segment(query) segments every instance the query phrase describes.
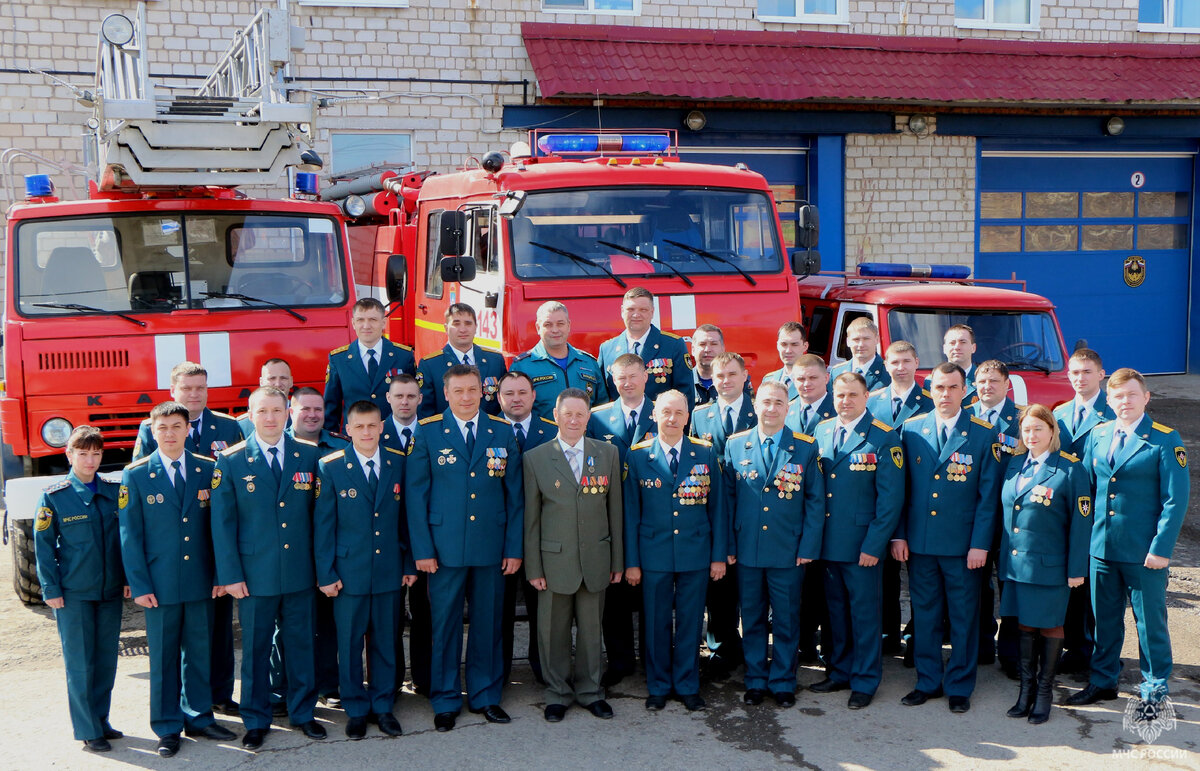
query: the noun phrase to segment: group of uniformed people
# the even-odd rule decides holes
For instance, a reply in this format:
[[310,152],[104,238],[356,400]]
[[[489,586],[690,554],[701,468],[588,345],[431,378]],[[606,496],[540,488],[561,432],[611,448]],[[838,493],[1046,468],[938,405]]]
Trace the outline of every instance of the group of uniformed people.
[[[417,363],[409,349],[384,339],[384,307],[363,299],[353,307],[354,342],[330,352],[325,392],[293,387],[287,361],[270,359],[241,420],[208,410],[206,371],[186,361],[171,372],[171,399],[151,410],[119,487],[98,476],[104,442],[97,429],[81,425],[67,443],[70,474],[43,494],[34,521],[39,578],[61,633],[74,735],[91,751],[106,751],[121,734],[108,723],[123,596],[144,608],[151,663],[151,723],[164,758],[180,750],[180,732],[226,742],[236,737],[213,714],[241,715],[245,748],[260,748],[274,717],[285,717],[312,740],[326,737],[313,712],[317,701],[346,710],[348,737],[363,738],[368,722],[394,737],[402,732],[392,706],[405,673],[403,623],[410,620],[409,668],[415,690],[431,699],[437,731],[451,731],[461,710],[464,603],[471,607],[465,671],[467,707],[495,724],[511,721],[500,704],[512,661],[516,595],[523,593],[530,623],[530,665],[546,689],[545,720],[559,723],[574,702],[601,719],[614,715],[603,691],[645,666],[649,710],[662,710],[673,695],[689,710],[702,710],[701,667],[716,681],[745,665],[745,703],[794,705],[799,662],[822,655],[826,676],[808,687],[818,693],[849,691],[849,709],[869,706],[882,678],[882,654],[900,650],[899,565],[907,564],[911,609],[907,653],[918,675],[906,706],[947,695],[951,712],[968,711],[978,665],[998,658],[1021,687],[1009,716],[1044,723],[1050,715],[1055,673],[1066,664],[1091,672],[1089,685],[1065,701],[1079,705],[1116,698],[1126,601],[1135,607],[1143,684],[1138,695],[1148,710],[1165,697],[1172,664],[1165,605],[1166,571],[1189,499],[1187,457],[1178,433],[1145,416],[1149,393],[1140,373],[1120,368],[1107,379],[1096,352],[1078,349],[1068,363],[1076,398],[1056,408],[1013,405],[1003,362],[974,363],[974,332],[963,324],[946,331],[943,361],[918,385],[916,348],[899,340],[880,355],[878,330],[867,316],[847,325],[851,360],[830,369],[808,350],[804,328],[794,321],[779,328],[780,367],[752,391],[743,357],[726,350],[720,328],[701,324],[687,344],[652,325],[654,295],[639,286],[622,297],[623,332],[600,346],[599,360],[571,345],[568,309],[550,301],[537,311],[538,345],[505,369],[502,357],[475,345],[476,313],[461,303],[446,309],[447,346]],[[241,703],[233,702],[233,599],[242,629]],[[997,624],[992,573],[1001,579]]]

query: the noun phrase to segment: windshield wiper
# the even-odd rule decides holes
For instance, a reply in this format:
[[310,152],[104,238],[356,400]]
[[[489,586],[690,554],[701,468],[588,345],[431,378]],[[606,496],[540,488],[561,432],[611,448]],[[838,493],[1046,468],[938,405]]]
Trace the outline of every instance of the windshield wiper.
[[147,326],[145,322],[128,315],[91,306],[74,303],[64,303],[44,302],[42,303],[33,303],[33,307],[40,307],[71,310],[82,312],[86,312],[107,313],[121,318],[143,327]]
[[539,242],[529,241],[531,245],[541,248],[551,252],[571,259],[576,262],[596,267],[605,273],[615,281],[623,288],[627,288],[627,284],[620,278],[610,270],[594,260]]
[[679,277],[690,287],[694,287],[694,282],[687,276],[670,264],[650,254],[633,249],[611,242],[604,240],[596,240],[597,244],[611,248],[639,259],[644,259],[653,263],[661,264]]
[[284,311],[298,320],[302,322],[306,322],[307,318],[290,308],[272,301],[239,293],[215,292],[202,292],[204,296],[217,299],[234,299],[249,303],[250,302],[258,302]]
[[1005,366],[1011,368],[1029,368],[1048,374],[1052,371],[1050,368],[1037,362],[1031,361],[1007,361],[1009,362],[1004,362]]
[[669,239],[663,239],[665,243],[684,249],[697,255],[702,257],[724,263],[732,267],[751,283],[751,285],[757,285],[756,280],[749,274],[733,262],[725,258],[705,250],[690,246],[686,244]]

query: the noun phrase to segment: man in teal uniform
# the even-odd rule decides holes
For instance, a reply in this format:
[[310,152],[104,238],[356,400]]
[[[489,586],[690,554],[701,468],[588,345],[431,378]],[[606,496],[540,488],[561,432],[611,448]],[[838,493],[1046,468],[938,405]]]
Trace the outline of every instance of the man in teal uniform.
[[224,593],[213,574],[213,545],[210,527],[210,498],[214,468],[212,459],[186,451],[189,409],[178,402],[162,402],[151,411],[150,419],[157,450],[125,468],[120,495],[120,529],[123,564],[135,604],[145,609],[147,637],[150,649],[151,727],[159,738],[158,755],[169,758],[179,752],[181,731],[221,741],[233,740],[234,733],[215,723],[211,705],[210,650],[214,598]]
[[798,357],[807,353],[809,346],[806,333],[802,324],[796,321],[787,321],[779,328],[777,338],[777,350],[782,367],[766,374],[762,377],[762,382],[773,381],[783,382],[789,388],[789,401],[799,396],[795,384],[791,378],[792,365]]
[[239,620],[242,628],[241,715],[247,731],[242,742],[247,749],[260,749],[271,724],[269,665],[273,634],[278,623],[287,680],[287,711],[290,719],[309,739],[325,739],[326,731],[312,716],[316,700],[314,641],[315,577],[312,555],[312,513],[317,489],[316,472],[319,451],[314,444],[285,435],[288,398],[275,388],[260,388],[250,395],[249,408],[255,430],[249,439],[219,454],[213,482],[213,534],[218,582],[239,601]]
[[1135,370],[1124,368],[1116,370],[1107,383],[1107,399],[1117,418],[1094,428],[1088,440],[1084,463],[1093,479],[1095,508],[1091,540],[1091,590],[1096,623],[1095,648],[1089,685],[1066,700],[1067,705],[1083,705],[1116,698],[1120,671],[1126,601],[1132,605],[1137,628],[1142,681],[1139,691],[1144,715],[1167,696],[1173,662],[1168,627],[1166,597],[1169,563],[1187,511],[1190,489],[1186,450],[1178,431],[1149,419],[1145,412],[1150,396],[1143,377]]
[[[965,372],[966,386],[962,407],[970,407],[977,399],[975,387],[975,366],[972,360],[977,348],[976,338],[973,329],[965,324],[957,324],[950,327],[944,335],[943,352],[948,362],[958,365]],[[923,386],[927,390],[932,390],[932,374],[925,379]]]
[[618,358],[625,354],[633,354],[642,358],[649,376],[645,388],[646,397],[652,402],[665,390],[676,389],[686,394],[690,410],[694,400],[690,360],[685,342],[677,335],[663,332],[652,323],[654,312],[654,295],[643,287],[632,287],[623,295],[621,314],[625,329],[621,334],[602,343],[599,350],[599,365],[605,374],[607,389],[614,395],[617,389],[611,368]]
[[[272,358],[263,363],[260,373],[259,386],[268,386],[276,388],[289,396],[292,395],[294,383],[290,365],[286,360],[279,358]],[[244,439],[253,432],[253,424],[248,413],[236,417]],[[292,423],[292,418],[289,414],[288,426],[290,430]]]
[[[338,641],[337,648],[341,701],[348,718],[345,734],[354,741],[365,737],[368,718],[389,736],[399,736],[402,728],[391,710],[397,689],[396,634],[402,628],[400,587],[413,585],[417,576],[408,546],[407,524],[402,501],[406,457],[401,451],[379,445],[383,423],[376,405],[361,400],[350,407],[345,424],[353,443],[352,448],[327,454],[318,463],[320,490],[314,509],[314,550],[318,585],[323,595],[332,598]],[[364,688],[364,642],[370,666],[370,688]]]
[[118,518],[118,485],[97,476],[103,453],[103,436],[97,427],[76,426],[67,442],[66,455],[71,467],[66,479],[47,488],[37,504],[33,537],[43,601],[53,610],[61,642],[67,679],[68,704],[75,738],[82,741],[86,752],[111,751],[110,741],[124,736],[109,724],[111,697],[116,673],[123,598],[130,597],[121,560]]
[[390,407],[386,399],[386,393],[392,379],[401,373],[416,375],[416,363],[410,347],[394,343],[383,337],[386,315],[383,304],[373,298],[361,298],[354,304],[352,314],[352,325],[357,339],[348,345],[336,348],[329,352],[324,393],[325,405],[325,428],[335,432],[340,431],[344,422],[344,411],[357,400],[373,401],[379,407],[384,418],[390,416]]
[[829,373],[824,361],[814,354],[803,354],[795,360],[792,370],[792,381],[797,388],[798,396],[790,402],[786,425],[792,430],[812,436],[817,424],[834,416],[835,412],[832,396],[828,392]]
[[603,371],[595,358],[568,343],[571,325],[568,310],[560,301],[548,301],[537,309],[536,328],[541,340],[533,349],[518,356],[513,363],[512,370],[526,373],[532,380],[535,390],[534,413],[541,417],[551,417],[558,393],[569,387],[581,389],[588,395],[589,405],[601,404],[610,400]]
[[843,372],[855,372],[863,376],[868,388],[868,392],[874,391],[890,384],[890,377],[886,369],[884,359],[878,354],[879,338],[878,328],[870,316],[860,316],[849,323],[846,328],[846,342],[852,355],[851,359],[832,367],[830,371],[831,383]]
[[476,367],[481,373],[483,394],[481,406],[485,413],[496,415],[500,412],[497,394],[499,380],[506,372],[503,356],[498,353],[484,350],[474,343],[477,327],[477,317],[474,308],[464,303],[453,303],[445,310],[445,323],[448,342],[441,350],[422,359],[417,371],[417,378],[422,398],[419,410],[420,418],[444,413],[448,407],[442,388],[442,376],[448,368],[457,364]]

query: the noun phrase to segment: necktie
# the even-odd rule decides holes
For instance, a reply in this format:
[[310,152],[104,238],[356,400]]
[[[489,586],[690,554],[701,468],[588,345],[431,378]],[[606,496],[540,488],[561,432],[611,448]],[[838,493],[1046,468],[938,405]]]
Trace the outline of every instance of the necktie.
[[723,429],[726,436],[732,435],[734,429],[734,425],[732,411],[732,406],[726,406],[723,424]]
[[948,444],[950,432],[949,424],[944,424],[941,429],[940,436],[939,451],[944,448]]
[[183,474],[180,460],[176,460],[171,463],[172,473],[172,481],[177,500],[183,502],[184,494],[185,481]]
[[763,442],[763,459],[766,466],[767,472],[769,474],[773,468],[774,455],[773,446],[773,438],[768,437]]
[[627,420],[627,430],[631,433],[633,432],[637,424],[637,414],[636,410],[630,409]]
[[677,476],[679,467],[678,452],[676,448],[672,447],[670,451],[670,458],[669,465],[672,476]]
[[1024,491],[1032,481],[1035,475],[1038,464],[1033,458],[1030,458],[1022,469],[1020,475],[1019,491]]
[[1116,440],[1112,446],[1108,457],[1108,461],[1111,465],[1114,461],[1114,460],[1124,447],[1126,439],[1126,432],[1118,429],[1116,433]]
[[580,457],[581,451],[574,448],[568,448],[565,452],[567,459],[575,479],[578,483],[581,477],[581,468]]
[[633,342],[633,353],[640,356],[640,352],[641,342]]
[[475,444],[474,421],[467,421],[465,425],[466,432],[464,437],[467,451],[469,455],[473,455]]
[[1086,408],[1084,405],[1080,405],[1076,414],[1076,418],[1073,430],[1077,431],[1084,421],[1086,413]]
[[201,430],[201,419],[198,418],[190,422],[189,436],[195,440],[198,441]]
[[378,475],[376,472],[375,461],[372,459],[367,461],[367,472],[368,490],[371,496],[372,500],[374,500],[378,487]]
[[839,427],[834,446],[834,450],[835,454],[840,452],[841,448],[845,441],[846,435],[846,431],[845,427]]
[[373,348],[368,350],[368,357],[367,370],[368,380],[372,383],[374,382],[378,369],[378,362],[376,358],[376,352]]
[[902,401],[900,397],[893,397],[893,419],[897,418],[902,406]]
[[812,405],[807,405],[803,408],[802,415],[802,428],[806,428],[808,426],[812,416],[813,409]]
[[519,449],[523,451],[525,446],[526,438],[526,434],[522,424],[518,422],[514,424],[514,430]]
[[269,450],[270,457],[268,463],[270,469],[277,484],[281,481],[281,469],[278,456],[278,448],[272,446]]
[[466,366],[472,366],[472,361],[469,353],[465,353],[463,357],[463,364]]
[[412,430],[406,426],[401,433],[403,449],[407,450],[411,441],[412,437]]
[[984,418],[985,421],[995,426],[996,410],[992,409],[993,410],[988,410]]

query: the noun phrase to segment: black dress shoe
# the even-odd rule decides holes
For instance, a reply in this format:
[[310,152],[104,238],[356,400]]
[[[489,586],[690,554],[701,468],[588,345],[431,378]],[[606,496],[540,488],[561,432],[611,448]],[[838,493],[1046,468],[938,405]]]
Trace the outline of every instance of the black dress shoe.
[[510,716],[498,705],[489,705],[482,708],[471,708],[470,711],[476,714],[482,714],[489,723],[506,724],[511,722]]
[[364,738],[366,734],[367,721],[365,717],[351,717],[348,721],[345,730],[346,736],[353,740],[360,740]]
[[596,717],[602,719],[611,719],[614,713],[610,705],[604,699],[599,699],[583,707]]
[[557,704],[546,705],[544,712],[544,717],[547,722],[555,723],[563,721],[567,708],[565,705]]
[[376,714],[374,722],[376,722],[381,732],[389,736],[397,737],[402,735],[402,728],[397,718],[391,712]]
[[873,695],[863,692],[852,692],[849,698],[847,706],[852,710],[857,710],[869,706],[873,699]]
[[794,693],[781,691],[779,692],[772,692],[772,697],[780,707],[789,708],[795,705],[796,701]]
[[618,684],[627,676],[632,673],[614,669],[608,669],[603,674],[600,681],[600,685],[605,688],[609,688]]
[[180,738],[179,734],[170,734],[160,738],[157,747],[157,754],[161,757],[168,758],[172,757],[178,752],[180,745]]
[[652,711],[660,711],[666,707],[666,697],[661,695],[649,695],[645,701],[645,709]]
[[303,733],[306,737],[312,740],[322,740],[326,738],[327,734],[325,728],[313,719],[297,726]]
[[447,732],[453,729],[455,726],[457,714],[453,712],[444,712],[435,715],[434,723],[435,727],[438,732]]
[[943,690],[939,687],[935,692],[926,692],[919,689],[914,689],[901,699],[901,704],[905,706],[917,706],[922,705],[930,699],[943,697]]
[[342,709],[342,702],[337,691],[323,695],[319,697],[318,701],[324,706],[331,709]]
[[950,696],[948,700],[949,702],[949,708],[951,712],[958,714],[966,713],[970,708],[970,701],[969,697],[961,696]]
[[1102,701],[1113,700],[1118,698],[1117,690],[1113,688],[1101,688],[1089,683],[1085,688],[1066,699],[1063,703],[1070,706],[1080,706],[1093,704]]
[[211,709],[216,713],[228,716],[240,716],[240,705],[231,699],[220,702],[214,702]]
[[235,734],[231,731],[218,724],[214,723],[202,728],[186,727],[185,734],[190,737],[197,738],[205,738],[220,741],[231,741],[237,738]]
[[85,740],[83,743],[83,749],[88,752],[97,753],[108,752],[112,750],[112,746],[106,738],[102,737],[97,739]]
[[242,746],[247,749],[254,750],[261,748],[268,729],[249,729],[242,739]]
[[280,718],[288,716],[288,709],[286,703],[281,702],[279,703],[275,703],[271,705],[271,713],[273,717]]
[[110,741],[123,738],[124,734],[110,725],[105,723],[103,727],[103,738]]
[[680,700],[687,710],[692,712],[706,709],[706,704],[703,698],[698,694],[688,694],[679,696]]
[[809,686],[808,689],[813,692],[820,693],[828,693],[849,690],[850,686],[848,682],[836,681],[828,677],[823,680]]
[[762,704],[766,695],[766,691],[759,689],[748,689],[743,696],[743,700],[745,704],[756,706]]

